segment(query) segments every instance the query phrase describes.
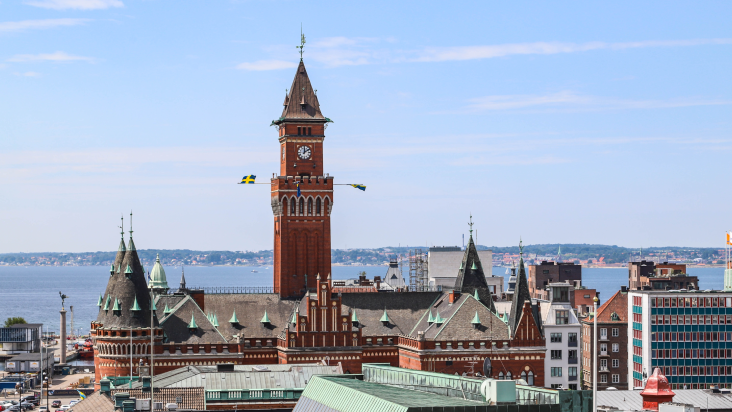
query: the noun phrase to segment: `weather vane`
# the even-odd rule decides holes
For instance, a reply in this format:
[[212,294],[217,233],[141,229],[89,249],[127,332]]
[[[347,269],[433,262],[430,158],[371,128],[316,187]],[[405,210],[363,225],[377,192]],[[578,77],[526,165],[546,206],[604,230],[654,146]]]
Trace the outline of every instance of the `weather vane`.
[[472,228],[474,224],[472,221],[472,212],[470,215],[469,225],[470,229],[469,232],[470,230],[470,236],[472,237],[473,228],[472,230]]
[[303,58],[303,56],[302,58],[304,45],[306,42],[306,40],[304,35],[302,31],[302,25],[301,27],[301,44],[302,45],[298,46],[295,47],[301,50],[299,52],[301,56],[301,62]]
[[523,255],[523,250],[522,239],[520,238],[519,248],[520,250],[520,255]]

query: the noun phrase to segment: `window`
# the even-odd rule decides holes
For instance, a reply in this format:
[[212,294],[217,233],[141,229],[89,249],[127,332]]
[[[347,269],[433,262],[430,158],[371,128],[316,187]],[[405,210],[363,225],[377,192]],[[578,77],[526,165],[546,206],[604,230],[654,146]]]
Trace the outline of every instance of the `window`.
[[578,389],[578,385],[576,384],[569,384],[569,389],[572,390],[576,390]]
[[577,341],[577,333],[568,333],[568,342],[571,343],[576,343]]
[[600,359],[600,370],[607,370],[607,359]]
[[600,351],[603,352],[607,352],[607,344],[603,343],[601,344],[600,345]]
[[306,134],[311,135],[312,135],[312,128],[310,127],[306,128],[308,129],[308,133]]
[[312,198],[309,198],[307,204],[307,214],[308,216],[312,216],[313,214],[313,203]]
[[577,350],[569,350],[568,353],[568,359],[577,359]]
[[619,359],[612,359],[612,367],[614,368],[618,368],[619,366]]
[[553,290],[553,299],[551,300],[558,302],[569,302],[569,296],[568,289],[565,287],[554,287]]
[[556,323],[557,325],[564,324],[568,324],[569,322],[569,311],[565,310],[557,310],[556,313]]
[[619,344],[617,343],[613,343],[612,346],[612,352],[619,352]]
[[620,382],[619,375],[620,374],[613,374],[612,377],[612,383],[618,383]]
[[533,386],[534,384],[534,376],[533,371],[529,371],[528,376],[528,385]]
[[303,216],[305,211],[304,209],[305,207],[304,199],[302,198],[300,198],[299,203],[299,210],[298,214],[301,216]]
[[571,377],[576,377],[577,375],[577,367],[569,367],[568,370],[568,376]]
[[562,341],[562,333],[551,333],[551,342],[556,343],[561,343]]
[[551,376],[554,377],[562,377],[562,368],[560,367],[551,367]]
[[561,390],[563,388],[562,385],[563,384],[551,384],[551,389]]
[[600,331],[600,339],[607,339],[607,329],[605,328],[601,328]]
[[504,375],[503,372],[499,372],[498,378],[499,380],[503,380],[504,379]]
[[612,336],[614,337],[618,337],[619,335],[619,328],[612,328]]
[[512,380],[512,374],[509,370],[506,375],[506,379],[508,380]]
[[296,214],[296,202],[293,200],[290,204],[290,214],[291,216],[295,216]]
[[562,350],[551,350],[551,359],[562,359]]
[[542,273],[545,274],[549,274],[549,270],[544,269]]
[[319,198],[317,198],[316,203],[316,215],[319,216],[321,215],[321,199]]
[[607,376],[606,374],[602,374],[600,377],[600,382],[603,383],[607,383]]

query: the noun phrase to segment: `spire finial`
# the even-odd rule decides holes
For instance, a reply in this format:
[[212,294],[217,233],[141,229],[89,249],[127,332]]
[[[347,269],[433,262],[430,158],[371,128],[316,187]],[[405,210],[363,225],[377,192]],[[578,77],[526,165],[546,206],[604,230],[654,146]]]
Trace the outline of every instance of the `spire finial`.
[[474,224],[472,221],[472,213],[470,213],[470,219],[469,224],[470,230],[470,236],[472,239],[472,234],[473,230],[472,228]]
[[301,25],[301,44],[302,45],[298,46],[295,47],[301,50],[299,52],[301,56],[301,61],[303,60],[303,56],[302,58],[304,45],[306,42],[306,40],[304,35],[302,31],[302,23]]
[[124,218],[122,214],[121,217],[121,226],[118,227],[121,229],[121,237],[123,240],[124,236],[123,222]]
[[520,250],[520,254],[522,257],[523,253],[523,250],[522,239],[520,238],[519,248]]
[[132,229],[132,216],[133,214],[131,210],[130,215],[130,229],[129,234],[130,232],[130,238],[132,239],[133,230]]

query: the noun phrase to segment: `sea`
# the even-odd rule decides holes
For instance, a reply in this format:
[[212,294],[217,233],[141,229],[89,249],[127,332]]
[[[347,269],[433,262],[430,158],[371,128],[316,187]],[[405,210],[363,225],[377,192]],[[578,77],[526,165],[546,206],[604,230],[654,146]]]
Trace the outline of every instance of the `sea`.
[[[71,332],[71,314],[73,306],[73,331],[78,335],[88,334],[91,321],[96,319],[98,312],[97,302],[100,294],[104,293],[109,276],[108,266],[96,266],[52,267],[48,266],[0,266],[0,323],[9,317],[20,316],[30,323],[42,323],[47,331],[58,333],[60,329],[60,318],[61,300],[58,292],[66,293],[65,307],[67,311],[67,331]],[[250,266],[185,266],[186,284],[190,287],[254,287],[271,286],[273,282],[273,266],[254,267]],[[582,268],[583,286],[599,290],[601,303],[610,298],[623,285],[627,285],[628,268]],[[695,267],[687,270],[690,275],[698,276],[700,288],[718,290],[723,288],[724,268],[713,268]],[[387,270],[387,266],[332,266],[332,277],[336,280],[357,278],[359,272],[364,271],[369,278],[384,276]],[[169,287],[178,288],[181,272],[181,267],[169,266],[165,269]],[[493,267],[494,276],[505,276],[507,286],[508,276],[505,267]],[[403,274],[408,280],[408,273]]]

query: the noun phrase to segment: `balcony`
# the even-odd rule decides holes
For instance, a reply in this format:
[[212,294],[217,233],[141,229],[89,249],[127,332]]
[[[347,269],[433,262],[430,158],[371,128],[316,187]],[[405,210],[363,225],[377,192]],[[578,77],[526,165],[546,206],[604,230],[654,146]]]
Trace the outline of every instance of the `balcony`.
[[568,364],[578,364],[578,358],[568,358]]
[[600,372],[609,372],[609,370],[607,366],[600,366],[599,371]]
[[599,338],[600,341],[607,341],[608,339],[608,335],[600,335]]
[[577,381],[577,376],[569,376],[568,379],[570,381]]
[[608,353],[608,352],[606,349],[605,351],[601,351],[599,352],[599,356],[609,356]]

